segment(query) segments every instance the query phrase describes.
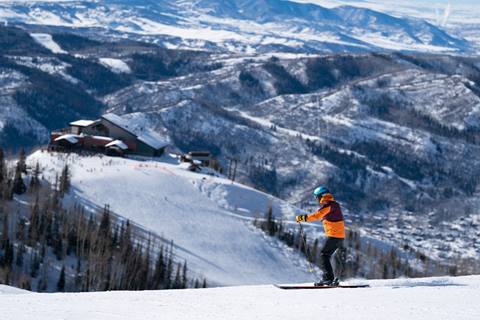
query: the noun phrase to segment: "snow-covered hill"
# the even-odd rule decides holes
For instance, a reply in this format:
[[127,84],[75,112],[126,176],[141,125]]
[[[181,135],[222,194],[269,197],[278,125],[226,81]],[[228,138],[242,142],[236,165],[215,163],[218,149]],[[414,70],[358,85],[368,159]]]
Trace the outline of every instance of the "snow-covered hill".
[[295,208],[276,198],[220,177],[190,172],[173,158],[165,157],[163,162],[153,161],[140,161],[107,157],[82,157],[74,154],[68,155],[37,151],[28,158],[28,163],[33,166],[38,160],[46,178],[53,179],[56,173],[67,162],[72,170],[72,194],[71,201],[80,202],[91,208],[101,207],[105,204],[109,204],[112,211],[156,234],[175,241],[176,252],[182,259],[186,259],[191,270],[206,277],[210,285],[261,284],[280,282],[303,281],[309,277],[304,258],[276,240],[271,239],[252,226],[253,217],[262,217],[271,203],[277,216],[293,217]]
[[105,102],[113,112],[126,114],[129,119],[168,133],[177,145],[186,149],[205,148],[213,150],[223,159],[234,157],[239,159],[239,178],[300,205],[308,205],[311,190],[318,184],[328,184],[355,216],[355,222],[383,239],[395,240],[399,246],[410,244],[439,259],[447,259],[458,256],[479,259],[480,247],[476,240],[477,232],[469,229],[478,225],[478,166],[479,108],[477,60],[443,56],[369,55],[337,55],[331,56],[270,59],[260,56],[249,59],[225,59],[223,67],[212,72],[154,82],[140,82],[106,97]]
[[360,289],[339,289],[292,291],[283,291],[272,286],[233,287],[209,289],[132,292],[112,292],[92,293],[22,294],[0,293],[2,316],[6,319],[31,320],[70,319],[99,319],[106,320],[115,319],[142,320],[163,318],[168,319],[196,320],[211,319],[262,319],[266,320],[291,319],[349,319],[434,320],[441,319],[472,320],[477,319],[480,312],[480,307],[476,302],[480,300],[480,276],[469,277],[409,279],[368,281],[372,288]]
[[469,43],[461,38],[451,36],[439,27],[419,19],[393,17],[387,14],[364,8],[345,6],[334,8],[327,8],[314,4],[275,0],[251,1],[247,0],[157,1],[130,1],[108,0],[106,1],[29,1],[25,2],[11,1],[0,2],[1,13],[0,18],[8,22],[81,29],[85,32],[91,29],[91,36],[103,34],[109,37],[113,35],[151,41],[168,48],[194,48],[211,49],[234,52],[263,52],[267,51],[298,52],[319,52],[397,50],[431,52],[463,52],[471,50]]

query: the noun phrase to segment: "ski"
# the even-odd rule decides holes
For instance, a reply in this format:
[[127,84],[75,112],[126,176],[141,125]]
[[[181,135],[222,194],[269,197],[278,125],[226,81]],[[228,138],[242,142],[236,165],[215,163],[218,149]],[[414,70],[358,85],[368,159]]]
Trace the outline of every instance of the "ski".
[[309,289],[324,289],[345,288],[367,288],[371,286],[367,285],[346,285],[326,286],[302,285],[298,286],[299,285],[275,285],[275,287],[286,290],[290,290]]

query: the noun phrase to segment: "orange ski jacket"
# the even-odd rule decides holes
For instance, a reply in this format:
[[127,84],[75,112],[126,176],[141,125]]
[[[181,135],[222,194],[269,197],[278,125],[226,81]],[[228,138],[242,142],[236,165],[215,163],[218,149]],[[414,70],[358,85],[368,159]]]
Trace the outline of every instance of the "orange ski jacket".
[[329,193],[323,196],[320,201],[320,207],[318,211],[307,216],[307,222],[318,220],[322,220],[324,228],[325,233],[327,237],[340,238],[345,238],[345,230],[344,219],[339,203],[335,201],[332,195]]

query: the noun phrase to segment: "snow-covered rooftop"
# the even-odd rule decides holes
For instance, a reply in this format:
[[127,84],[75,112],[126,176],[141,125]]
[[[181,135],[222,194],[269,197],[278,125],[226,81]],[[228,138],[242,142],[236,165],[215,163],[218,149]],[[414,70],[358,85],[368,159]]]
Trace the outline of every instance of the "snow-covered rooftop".
[[102,115],[102,118],[129,132],[136,135],[130,127],[128,123],[128,121],[117,115],[112,113],[109,113]]
[[141,141],[155,149],[160,149],[166,147],[169,143],[162,137],[158,134],[152,131],[149,130],[145,132],[140,136],[137,138]]
[[70,134],[66,134],[56,138],[54,141],[57,141],[66,140],[71,143],[74,144],[78,143],[78,139],[79,137],[78,135]]
[[129,123],[129,121],[115,114],[111,113],[107,113],[102,116],[102,118],[110,122],[128,132],[136,136],[137,136],[138,140],[146,144],[155,149],[165,148],[169,143],[162,136],[151,130],[147,129],[140,132],[136,132],[139,130],[135,130],[135,126]]
[[115,139],[109,138],[111,137],[99,136],[90,136],[93,138],[97,140],[113,141]]
[[71,122],[70,125],[71,126],[86,127],[91,125],[96,122],[98,121],[96,120],[76,120],[78,121]]
[[123,141],[119,140],[115,140],[107,144],[106,147],[111,147],[115,146],[123,150],[127,150],[128,148],[128,147]]

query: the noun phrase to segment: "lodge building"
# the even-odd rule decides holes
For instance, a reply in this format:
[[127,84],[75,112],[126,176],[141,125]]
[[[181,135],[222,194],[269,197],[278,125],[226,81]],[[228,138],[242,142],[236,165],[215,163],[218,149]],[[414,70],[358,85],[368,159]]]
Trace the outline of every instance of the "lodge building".
[[164,138],[158,134],[150,130],[135,130],[133,125],[126,120],[112,113],[109,113],[96,120],[80,120],[71,122],[69,127],[52,132],[49,147],[50,150],[57,151],[64,151],[85,150],[104,153],[108,155],[113,155],[122,156],[126,154],[131,154],[143,156],[156,157],[161,156],[164,152],[168,144]]

